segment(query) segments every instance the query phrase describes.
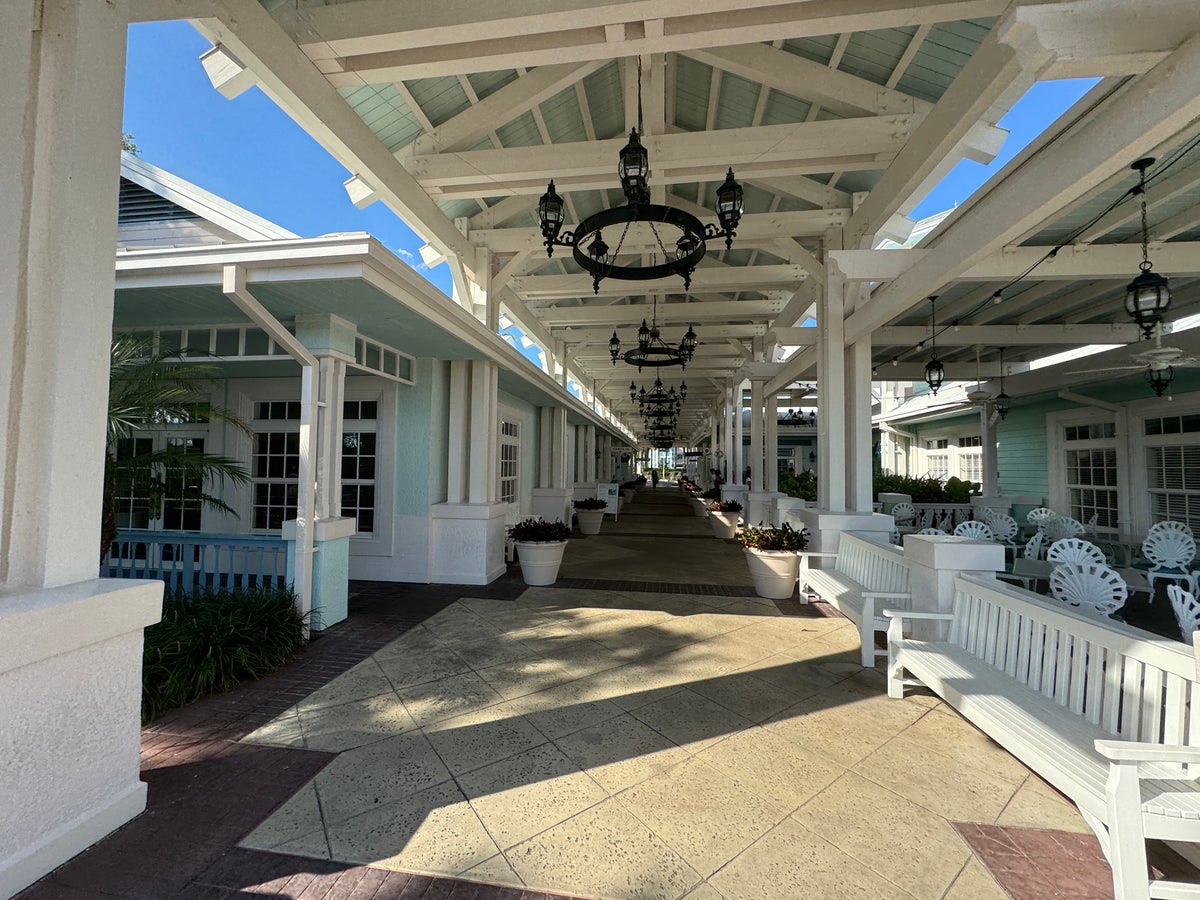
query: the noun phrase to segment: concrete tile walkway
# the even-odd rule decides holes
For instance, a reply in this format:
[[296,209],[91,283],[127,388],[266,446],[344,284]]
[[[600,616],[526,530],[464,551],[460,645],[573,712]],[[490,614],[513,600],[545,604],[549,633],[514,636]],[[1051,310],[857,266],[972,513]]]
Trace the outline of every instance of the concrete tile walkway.
[[[21,899],[127,897],[450,898],[460,900],[550,900],[552,891],[593,898],[944,898],[954,900],[1111,897],[1106,864],[1074,808],[933,696],[886,699],[880,672],[860,668],[853,629],[825,605],[753,598],[739,547],[705,535],[676,492],[644,492],[599,536],[571,541],[561,582],[550,588],[525,588],[513,574],[485,587],[358,585],[350,620],[325,634],[299,660],[272,676],[166,716],[144,731],[143,764],[151,795],[148,812],[43,880]],[[614,547],[639,551],[614,564]]]

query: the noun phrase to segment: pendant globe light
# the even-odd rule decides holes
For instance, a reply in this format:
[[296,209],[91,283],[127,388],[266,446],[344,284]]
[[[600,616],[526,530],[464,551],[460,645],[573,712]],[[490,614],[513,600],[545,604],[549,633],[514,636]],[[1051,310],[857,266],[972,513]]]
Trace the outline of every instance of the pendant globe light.
[[1149,338],[1158,324],[1162,321],[1170,305],[1171,295],[1168,278],[1152,271],[1152,265],[1148,256],[1148,228],[1145,172],[1155,162],[1154,158],[1147,157],[1138,160],[1130,166],[1139,173],[1139,185],[1133,190],[1139,195],[1141,210],[1141,238],[1142,260],[1139,273],[1126,287],[1125,310],[1140,328],[1144,337]]
[[936,355],[936,322],[935,313],[937,296],[930,296],[931,308],[931,357],[925,368],[925,381],[935,397],[945,380],[945,368]]

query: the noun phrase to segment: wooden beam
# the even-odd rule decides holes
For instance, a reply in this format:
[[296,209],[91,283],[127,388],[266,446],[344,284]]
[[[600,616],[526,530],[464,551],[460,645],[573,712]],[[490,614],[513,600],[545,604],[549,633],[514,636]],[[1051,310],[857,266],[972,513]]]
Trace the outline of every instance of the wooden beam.
[[[1112,324],[1060,325],[998,325],[949,327],[937,335],[937,346],[1033,346],[1053,344],[1078,345],[1117,343],[1131,343],[1138,340],[1138,327],[1130,323]],[[915,345],[929,339],[929,328],[922,326],[886,326],[872,332],[871,339],[873,346]],[[773,328],[768,333],[768,339],[774,336],[780,343],[790,346],[811,346],[816,344],[818,337],[817,328]]]
[[908,0],[814,0],[782,3],[777,0],[741,0],[734,18],[725,0],[642,0],[619,3],[573,2],[555,10],[539,0],[515,0],[502,4],[480,4],[472,0],[447,0],[422,8],[419,17],[397,8],[393,0],[361,0],[329,6],[279,7],[273,14],[337,87],[397,80],[671,52],[706,47],[771,41],[782,35],[794,38],[1000,15],[1007,0],[935,0],[921,4]]
[[[688,132],[649,136],[644,141],[654,168],[654,182],[659,185],[721,179],[731,165],[740,178],[775,177],[826,170],[835,164],[845,168],[881,168],[903,145],[917,118],[910,114],[719,130],[715,132]],[[467,151],[409,157],[402,161],[405,168],[425,190],[443,199],[521,194],[540,195],[552,177],[560,190],[604,190],[615,186],[614,165],[625,137],[605,141],[565,143],[546,146]]]
[[[679,291],[683,285],[678,277],[632,282],[609,278],[600,283],[598,294],[593,291],[591,276],[585,273],[574,275],[522,276],[511,279],[510,284],[515,291],[527,299],[555,300],[598,296],[613,297],[658,290],[668,292]],[[802,266],[784,265],[745,267],[702,267],[693,272],[690,292],[695,294],[744,290],[794,290],[808,275]],[[712,306],[711,302],[699,305]]]

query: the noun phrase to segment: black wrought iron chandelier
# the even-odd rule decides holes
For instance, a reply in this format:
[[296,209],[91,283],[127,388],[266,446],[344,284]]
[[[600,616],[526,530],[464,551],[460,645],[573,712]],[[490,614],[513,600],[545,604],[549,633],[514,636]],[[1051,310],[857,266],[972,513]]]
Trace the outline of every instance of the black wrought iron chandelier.
[[[550,181],[538,204],[538,217],[548,256],[552,256],[555,246],[570,247],[576,263],[593,276],[594,291],[598,292],[600,282],[608,277],[624,280],[650,280],[677,275],[683,278],[685,292],[690,288],[691,275],[706,252],[706,241],[723,238],[729,250],[744,208],[742,187],[736,181],[731,167],[716,193],[716,212],[719,224],[704,224],[692,214],[671,206],[651,203],[648,185],[649,163],[648,150],[640,143],[641,109],[641,67],[638,63],[638,127],[631,129],[628,143],[619,153],[618,176],[627,204],[600,211],[586,218],[572,231],[563,231],[565,201],[556,193],[554,181]],[[640,254],[636,264],[618,262],[630,225],[636,222],[647,223],[653,235],[661,261],[642,266]],[[602,229],[619,227],[623,230],[614,248],[603,239]],[[659,231],[659,225],[672,228],[665,240]]]
[[1148,255],[1149,232],[1148,228],[1145,172],[1156,160],[1148,156],[1135,162],[1130,166],[1139,173],[1139,184],[1134,190],[1139,196],[1141,208],[1141,237],[1142,261],[1139,266],[1140,272],[1128,285],[1126,290],[1125,309],[1140,328],[1145,338],[1150,338],[1157,324],[1162,321],[1170,305],[1171,295],[1168,278],[1153,271]]
[[673,386],[668,390],[657,375],[652,390],[647,391],[644,387],[639,390],[635,383],[631,381],[629,394],[631,401],[636,401],[639,406],[639,414],[646,415],[649,410],[669,410],[677,414],[687,396],[687,389],[686,382],[681,382],[678,393]]
[[999,392],[993,402],[993,406],[1002,421],[1005,419],[1011,408],[1012,402],[1012,398],[1004,392],[1004,378],[1005,374],[1004,365],[1004,348],[1000,346],[1000,371]]
[[945,379],[945,370],[936,353],[936,322],[935,313],[937,296],[930,296],[931,306],[931,357],[925,367],[925,381],[935,397]]
[[656,320],[657,296],[653,304],[651,325],[648,326],[644,318],[637,334],[637,347],[622,352],[620,340],[615,329],[609,342],[609,350],[613,366],[620,359],[631,365],[635,365],[640,372],[643,367],[659,368],[664,366],[679,365],[683,370],[693,358],[695,350],[698,345],[698,337],[691,324],[677,347],[673,347],[663,342]]

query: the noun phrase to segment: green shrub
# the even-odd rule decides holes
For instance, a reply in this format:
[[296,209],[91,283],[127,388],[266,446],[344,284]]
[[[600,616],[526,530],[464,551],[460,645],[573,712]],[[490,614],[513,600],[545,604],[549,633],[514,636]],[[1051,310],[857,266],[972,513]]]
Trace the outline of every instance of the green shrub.
[[814,474],[807,472],[800,472],[794,475],[780,473],[778,480],[778,489],[789,496],[810,501],[817,501],[817,481]]
[[528,518],[509,527],[508,532],[514,542],[556,542],[568,540],[572,534],[569,526],[559,521],[551,522],[538,518]]
[[778,527],[768,526],[764,528],[761,523],[758,527],[746,526],[737,539],[742,546],[753,549],[768,551],[800,551],[805,549],[808,543],[807,530],[797,531],[786,523]]
[[875,477],[873,481],[874,498],[877,502],[880,493],[898,493],[911,495],[913,503],[969,503],[971,496],[980,494],[981,484],[968,482],[952,477],[943,483],[939,478],[929,475],[920,478],[898,475],[881,475]]
[[606,500],[599,498],[584,498],[573,501],[573,509],[578,510],[593,511],[606,509],[607,505]]
[[307,620],[296,608],[293,589],[255,587],[242,589],[169,594],[164,599],[162,620],[144,631],[142,718],[145,724],[172,708],[178,708],[210,694],[227,691],[243,680],[258,678],[280,667],[307,645]]
[[742,504],[734,500],[722,501],[719,500],[709,504],[709,510],[715,512],[740,512],[743,508]]

